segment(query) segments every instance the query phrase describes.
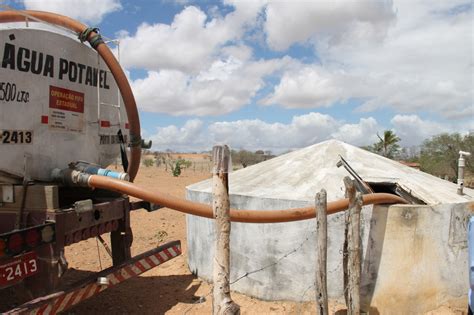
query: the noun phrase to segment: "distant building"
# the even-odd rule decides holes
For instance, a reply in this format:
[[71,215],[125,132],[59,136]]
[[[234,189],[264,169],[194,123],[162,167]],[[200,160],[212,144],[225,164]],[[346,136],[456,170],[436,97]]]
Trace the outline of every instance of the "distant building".
[[399,161],[398,162],[406,166],[408,166],[418,170],[420,170],[420,163],[415,162]]

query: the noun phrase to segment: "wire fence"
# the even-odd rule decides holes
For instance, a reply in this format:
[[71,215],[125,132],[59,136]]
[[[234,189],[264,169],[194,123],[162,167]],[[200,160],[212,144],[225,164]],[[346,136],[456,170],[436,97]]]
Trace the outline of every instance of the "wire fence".
[[[308,224],[306,230],[300,234],[304,235],[303,240],[291,249],[282,255],[281,255],[272,262],[245,272],[230,281],[230,285],[234,285],[253,274],[261,272],[279,265],[291,256],[303,250],[306,243],[313,239],[314,240],[316,236],[316,225],[315,224]],[[311,300],[313,299],[307,299],[309,292],[313,291],[315,287],[315,283],[313,281],[311,284],[303,289],[300,294],[294,294],[300,296],[300,302],[296,302],[296,309],[291,313],[302,314],[308,312],[313,313],[307,310],[308,303],[313,305],[309,306],[314,306]],[[202,295],[184,311],[184,314],[189,314],[201,304],[209,300],[209,297],[212,297],[213,289],[213,285],[210,283],[210,289],[203,295]],[[327,273],[329,274],[333,273],[342,268],[342,260]],[[248,308],[241,306],[241,312],[253,314],[253,312],[250,305]],[[308,275],[314,278],[314,274]]]

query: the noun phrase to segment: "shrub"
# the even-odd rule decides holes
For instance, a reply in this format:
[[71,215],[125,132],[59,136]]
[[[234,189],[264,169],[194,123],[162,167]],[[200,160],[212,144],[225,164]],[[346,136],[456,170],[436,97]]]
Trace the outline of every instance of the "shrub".
[[145,167],[149,167],[154,165],[154,163],[153,159],[147,159],[143,160],[143,163]]
[[181,164],[179,159],[178,162],[177,160],[174,166],[172,164],[172,173],[174,177],[178,177],[181,173]]

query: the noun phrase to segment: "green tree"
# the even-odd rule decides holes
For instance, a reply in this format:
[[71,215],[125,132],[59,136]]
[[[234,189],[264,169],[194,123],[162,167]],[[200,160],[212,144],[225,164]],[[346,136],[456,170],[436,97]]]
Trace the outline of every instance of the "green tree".
[[237,151],[235,150],[231,150],[231,154],[232,162],[235,164],[241,164],[244,168],[250,165],[256,164],[261,162],[264,161],[264,156],[263,154],[259,154],[245,150],[241,150]]
[[172,163],[171,165],[172,173],[174,177],[179,177],[177,176],[181,175],[181,166],[182,168],[181,160],[177,160],[174,165]]
[[377,132],[377,137],[379,138],[379,142],[375,144],[375,148],[379,153],[385,157],[392,158],[394,158],[400,149],[400,147],[397,143],[401,140],[393,131],[389,130],[385,130],[382,138]]
[[361,147],[364,149],[370,151],[388,158],[392,159],[397,156],[400,150],[400,147],[398,143],[401,139],[391,130],[385,130],[382,138],[377,132],[377,136],[379,139],[379,141],[371,145]]
[[[460,150],[474,153],[474,135],[471,134],[463,136],[458,133],[449,134],[445,133],[433,137],[424,141],[421,149],[420,160],[420,164],[421,170],[434,175],[443,177],[447,176],[452,180],[456,179],[457,175],[457,163]],[[466,158],[466,167],[468,172],[474,173],[474,163],[472,158]]]

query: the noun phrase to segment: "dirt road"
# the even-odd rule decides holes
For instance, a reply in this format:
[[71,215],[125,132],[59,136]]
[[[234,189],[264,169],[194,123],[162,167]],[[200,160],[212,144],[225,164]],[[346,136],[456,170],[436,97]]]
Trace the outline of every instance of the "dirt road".
[[[197,278],[188,271],[186,260],[186,234],[185,215],[176,211],[164,208],[151,213],[141,209],[131,213],[131,222],[134,235],[132,255],[136,255],[172,240],[181,240],[183,249],[182,255],[137,277],[105,291],[71,309],[68,314],[211,314],[212,308],[211,285]],[[184,197],[186,186],[212,176],[207,169],[184,169],[180,177],[174,177],[163,168],[141,166],[135,183],[142,187],[159,192],[166,193],[179,197]],[[94,238],[67,247],[65,253],[70,267],[68,274],[78,278],[111,266],[112,262],[105,250]],[[263,301],[233,292],[232,297],[241,307],[241,314],[315,314],[315,303],[271,302]],[[4,306],[15,306],[14,300],[18,292],[8,291],[0,295],[0,303]],[[461,314],[463,312],[442,308],[429,314]],[[330,305],[331,313],[343,314],[341,306]],[[108,240],[107,234],[104,239]]]
[[[188,271],[186,260],[186,237],[185,214],[164,208],[152,213],[142,210],[134,211],[131,216],[131,222],[134,235],[134,240],[132,248],[132,255],[136,255],[171,240],[181,240],[183,248],[183,255],[145,273],[135,279],[129,280],[75,307],[70,311],[79,314],[102,314],[106,313],[127,314],[207,314],[211,313],[211,285],[197,278]],[[182,176],[174,177],[162,168],[150,167],[141,167],[136,182],[139,186],[180,197],[184,197],[186,186],[204,179],[208,178],[212,175],[207,171],[183,170]],[[311,313],[315,312],[310,303],[305,304],[286,302],[265,302],[233,292],[232,296],[241,307],[242,314],[281,314],[306,312]],[[67,247],[66,254],[70,267],[83,272],[99,270],[98,247],[94,238],[74,245]],[[102,269],[111,265],[111,260],[100,244],[99,249]]]

